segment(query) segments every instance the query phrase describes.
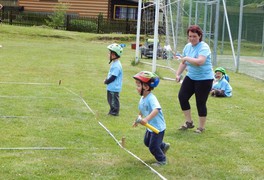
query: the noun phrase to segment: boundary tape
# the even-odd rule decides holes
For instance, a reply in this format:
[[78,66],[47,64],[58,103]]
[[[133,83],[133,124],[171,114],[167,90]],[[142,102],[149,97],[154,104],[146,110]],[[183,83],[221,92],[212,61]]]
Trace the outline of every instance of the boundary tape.
[[66,148],[64,147],[11,147],[7,148],[0,148],[0,150],[66,150]]
[[120,143],[114,136],[102,123],[98,121],[98,122],[108,133],[116,142],[118,145],[128,153],[134,157],[145,165],[149,168],[150,168],[150,170],[156,174],[163,180],[168,180],[163,176],[150,166],[137,156],[130,151],[128,150],[120,144]]
[[[126,151],[128,153],[141,162],[146,166],[153,172],[159,176],[162,180],[167,180],[166,178],[159,173],[145,162],[137,156],[130,151],[123,147],[120,143],[110,131],[99,121],[98,120],[99,125],[105,129],[108,133],[115,141],[119,146],[120,147]],[[66,90],[79,97],[80,97],[83,102],[90,111],[95,115],[95,113],[93,111],[88,105],[83,98],[69,89],[65,87],[64,87]]]

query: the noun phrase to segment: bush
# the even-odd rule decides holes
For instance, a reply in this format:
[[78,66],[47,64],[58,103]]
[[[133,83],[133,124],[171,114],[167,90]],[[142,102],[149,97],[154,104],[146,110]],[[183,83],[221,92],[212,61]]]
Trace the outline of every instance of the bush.
[[97,26],[96,22],[91,21],[79,20],[72,20],[70,21],[69,30],[75,31],[86,32],[97,33]]
[[66,12],[68,8],[67,4],[61,3],[59,3],[59,4],[55,6],[55,9],[53,14],[49,16],[49,18],[50,19],[46,20],[47,25],[55,29],[58,29],[64,26],[65,24],[65,20]]

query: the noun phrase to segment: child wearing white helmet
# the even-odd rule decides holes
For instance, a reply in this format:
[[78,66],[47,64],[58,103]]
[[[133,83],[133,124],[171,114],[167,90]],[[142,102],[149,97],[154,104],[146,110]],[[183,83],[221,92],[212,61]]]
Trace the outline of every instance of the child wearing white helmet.
[[151,92],[154,88],[158,86],[159,82],[159,77],[154,73],[147,71],[142,71],[133,76],[135,80],[136,85],[138,93],[140,94],[141,98],[138,105],[139,111],[138,119],[140,119],[140,122],[136,121],[133,125],[135,128],[139,123],[143,125],[148,123],[159,131],[157,134],[147,127],[144,139],[144,144],[148,147],[150,151],[157,161],[151,165],[158,166],[164,165],[167,163],[165,154],[170,147],[170,143],[164,143],[163,140],[166,128],[166,124],[160,104],[155,95]]
[[121,63],[119,60],[123,52],[123,48],[118,44],[115,43],[111,44],[107,47],[109,51],[109,64],[111,64],[110,67],[107,77],[104,81],[104,85],[105,83],[107,86],[107,98],[110,109],[108,113],[108,115],[117,116],[119,115],[120,105],[119,98],[119,94],[121,91],[122,87],[123,75],[123,71]]
[[213,84],[211,92],[210,91],[211,96],[218,97],[231,97],[232,95],[232,88],[228,81],[226,77],[229,77],[227,76],[226,75],[226,71],[223,67],[219,67],[215,69],[215,80]]

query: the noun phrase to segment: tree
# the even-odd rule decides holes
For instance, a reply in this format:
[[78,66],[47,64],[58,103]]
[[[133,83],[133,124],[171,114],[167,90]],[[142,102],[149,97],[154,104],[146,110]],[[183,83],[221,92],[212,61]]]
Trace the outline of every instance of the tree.
[[65,16],[68,9],[68,4],[62,3],[60,3],[56,5],[54,9],[55,9],[53,14],[49,16],[49,18],[50,19],[46,20],[47,25],[55,29],[59,29],[59,28],[64,26],[65,22]]

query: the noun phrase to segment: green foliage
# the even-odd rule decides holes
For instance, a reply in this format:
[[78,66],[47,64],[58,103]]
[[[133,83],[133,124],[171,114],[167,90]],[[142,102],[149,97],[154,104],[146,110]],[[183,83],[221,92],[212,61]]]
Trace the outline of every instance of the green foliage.
[[104,30],[102,25],[104,24],[103,14],[101,13],[99,13],[98,18],[98,33],[103,33],[104,31],[102,30]]
[[70,30],[77,31],[85,32],[96,33],[97,31],[97,23],[92,21],[76,20],[71,20]]
[[50,15],[48,20],[46,20],[47,25],[55,29],[59,29],[64,26],[65,22],[65,17],[68,7],[68,5],[64,3],[60,3],[55,6],[55,9],[52,15]]
[[26,12],[22,12],[16,16],[15,22],[23,23],[27,25],[42,25],[46,23],[45,18],[46,20],[47,16],[48,15],[39,13]]
[[[234,6],[239,7],[240,5],[240,0],[226,0],[226,5],[230,6]],[[245,5],[256,4],[262,4],[260,3],[264,0],[244,0],[243,4]]]

